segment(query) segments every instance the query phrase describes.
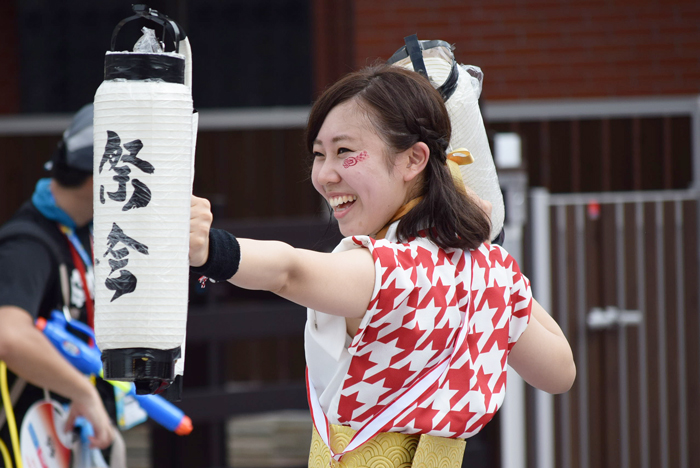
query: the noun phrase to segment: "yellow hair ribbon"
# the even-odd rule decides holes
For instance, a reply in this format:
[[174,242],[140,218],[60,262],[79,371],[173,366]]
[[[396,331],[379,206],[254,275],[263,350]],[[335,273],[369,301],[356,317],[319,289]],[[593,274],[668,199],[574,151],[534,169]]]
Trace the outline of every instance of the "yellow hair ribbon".
[[464,148],[460,148],[447,154],[447,159],[446,164],[453,178],[454,183],[458,191],[466,195],[466,189],[459,166],[473,163],[474,159],[470,152]]
[[474,158],[468,150],[464,148],[459,148],[447,154],[447,159],[454,162],[458,165],[466,165],[474,163]]

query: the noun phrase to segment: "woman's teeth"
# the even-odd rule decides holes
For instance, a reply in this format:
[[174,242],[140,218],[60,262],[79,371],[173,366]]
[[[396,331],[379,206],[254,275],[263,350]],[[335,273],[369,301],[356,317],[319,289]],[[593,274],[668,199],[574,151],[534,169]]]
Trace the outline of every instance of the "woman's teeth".
[[351,195],[343,196],[333,197],[329,199],[329,203],[334,210],[339,209],[344,209],[345,207],[340,206],[347,203],[351,203],[357,200],[357,196]]

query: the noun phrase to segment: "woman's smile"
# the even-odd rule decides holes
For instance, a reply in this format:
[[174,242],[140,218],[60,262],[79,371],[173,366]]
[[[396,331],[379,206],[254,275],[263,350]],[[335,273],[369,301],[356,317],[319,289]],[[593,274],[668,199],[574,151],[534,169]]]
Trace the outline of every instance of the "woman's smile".
[[350,209],[357,199],[357,196],[353,195],[345,195],[339,196],[330,197],[328,201],[332,208],[335,213],[341,213],[346,211]]

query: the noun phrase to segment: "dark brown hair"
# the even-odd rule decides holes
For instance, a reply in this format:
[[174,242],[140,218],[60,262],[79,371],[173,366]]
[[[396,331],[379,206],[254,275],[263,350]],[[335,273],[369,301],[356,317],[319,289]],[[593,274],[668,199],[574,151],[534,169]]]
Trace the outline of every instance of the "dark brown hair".
[[446,162],[446,150],[451,134],[449,116],[441,97],[426,78],[419,74],[396,66],[380,65],[366,68],[345,76],[325,91],[314,104],[311,111],[306,132],[306,142],[308,151],[313,153],[313,144],[329,112],[336,106],[351,99],[356,99],[376,128],[376,132],[395,153],[405,151],[418,142],[424,142],[430,150],[429,161],[423,173],[423,180],[415,196],[423,196],[422,200],[400,220],[397,235],[399,240],[404,241],[417,236],[422,229],[428,238],[442,248],[474,249],[487,240],[490,232],[490,224],[487,216],[481,208],[456,189]]

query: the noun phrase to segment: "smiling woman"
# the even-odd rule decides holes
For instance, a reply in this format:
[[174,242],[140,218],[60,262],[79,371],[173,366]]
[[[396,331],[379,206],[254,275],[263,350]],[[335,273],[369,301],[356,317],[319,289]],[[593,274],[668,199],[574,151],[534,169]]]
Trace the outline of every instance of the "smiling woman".
[[[413,151],[405,151],[401,154],[392,155],[392,166],[388,168],[385,160],[386,144],[372,128],[371,122],[356,100],[352,99],[336,106],[328,114],[313,144],[314,161],[311,176],[314,187],[332,206],[342,234],[346,236],[355,235],[375,235],[391,218],[398,209],[410,199],[427,160],[428,151],[425,145],[416,149],[415,156]],[[361,154],[362,164],[357,164]]]
[[[415,207],[408,212],[399,226],[399,239],[411,238],[427,226],[433,227],[425,235],[442,247],[474,248],[488,239],[489,221],[479,204],[459,192],[446,165],[446,150],[451,134],[450,121],[442,98],[428,81],[411,79],[416,74],[398,67],[370,68],[344,77],[326,91],[312,107],[306,136],[308,149],[315,157],[312,175],[313,186],[325,197],[342,195],[336,191],[353,182],[367,188],[366,174],[370,172],[376,177],[399,178],[403,182],[394,188],[384,187],[380,180],[369,188],[384,190],[404,199],[397,206],[391,195],[383,193],[366,193],[364,197],[357,193],[360,200],[373,205],[366,210],[376,212],[372,218],[385,218],[383,225],[361,225],[359,231],[343,229],[353,223],[343,221],[335,211],[342,233],[347,236],[357,233],[373,235],[385,226],[403,204],[416,199]],[[330,157],[338,159],[345,170],[340,182],[336,182],[332,164],[320,179],[316,176],[320,158],[325,168]],[[369,158],[373,164],[371,168],[357,162]],[[383,164],[386,171],[378,171]]]
[[366,459],[379,457],[381,466],[407,466],[416,461],[433,460],[420,466],[460,466],[466,439],[480,431],[503,403],[508,362],[532,385],[553,393],[564,392],[572,385],[576,370],[569,345],[555,321],[533,300],[529,282],[511,256],[501,247],[487,243],[490,229],[488,216],[461,181],[453,178],[445,160],[451,127],[441,96],[422,75],[396,67],[378,66],[352,73],[328,89],[312,107],[307,132],[307,147],[313,155],[312,184],[331,206],[345,238],[331,254],[295,249],[281,242],[238,239],[224,231],[210,229],[212,218],[209,202],[193,196],[191,214],[190,261],[194,272],[244,288],[267,290],[309,308],[304,340],[308,367],[307,384],[315,430],[308,466],[328,466],[331,459],[344,467],[373,465]]

